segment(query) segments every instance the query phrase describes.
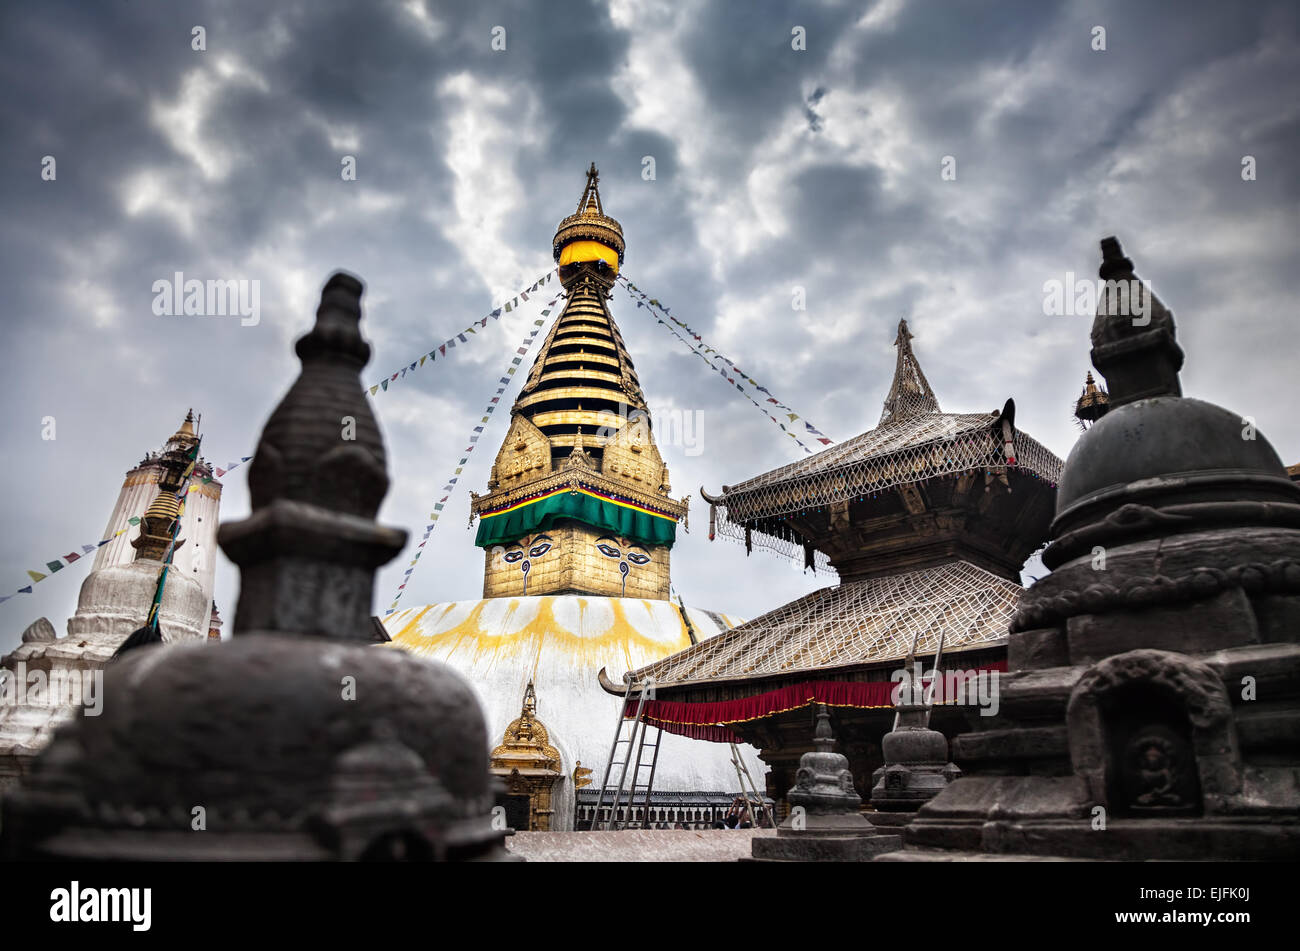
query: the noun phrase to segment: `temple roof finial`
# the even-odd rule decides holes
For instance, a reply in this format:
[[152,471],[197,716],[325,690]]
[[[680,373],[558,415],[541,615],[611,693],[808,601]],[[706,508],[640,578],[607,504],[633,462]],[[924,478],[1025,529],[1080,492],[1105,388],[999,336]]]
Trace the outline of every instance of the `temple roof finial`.
[[[586,183],[578,202],[576,211],[560,222],[553,240],[553,256],[558,265],[561,282],[567,287],[581,276],[597,275],[608,290],[623,263],[625,247],[621,224],[605,213],[599,189],[599,173],[593,161],[586,173]],[[582,268],[581,264],[588,264],[591,268]]]
[[1080,425],[1084,427],[1095,422],[1107,413],[1109,409],[1109,401],[1107,391],[1097,385],[1090,370],[1086,375],[1086,379],[1081,395],[1075,405],[1074,414]]
[[897,358],[895,373],[889,393],[885,401],[880,424],[920,413],[939,413],[941,408],[911,348],[912,335],[905,319],[900,319],[895,343]]
[[191,407],[178,429],[169,439],[165,445],[167,450],[184,452],[189,450],[199,441],[195,428],[195,417]]

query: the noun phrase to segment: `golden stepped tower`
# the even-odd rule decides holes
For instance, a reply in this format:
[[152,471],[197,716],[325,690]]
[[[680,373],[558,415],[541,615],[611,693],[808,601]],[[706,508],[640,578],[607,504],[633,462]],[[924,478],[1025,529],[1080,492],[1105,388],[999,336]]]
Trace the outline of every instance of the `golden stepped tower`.
[[646,402],[632,360],[607,304],[626,249],[620,224],[604,212],[593,162],[575,213],[559,222],[552,250],[568,300],[546,339],[513,406],[511,424],[493,466],[486,495],[473,497],[472,513],[480,519],[476,545],[485,549],[484,597],[559,594],[583,594],[663,600],[669,597],[670,557],[677,522],[687,514],[687,500],[672,500],[668,470],[655,444]]

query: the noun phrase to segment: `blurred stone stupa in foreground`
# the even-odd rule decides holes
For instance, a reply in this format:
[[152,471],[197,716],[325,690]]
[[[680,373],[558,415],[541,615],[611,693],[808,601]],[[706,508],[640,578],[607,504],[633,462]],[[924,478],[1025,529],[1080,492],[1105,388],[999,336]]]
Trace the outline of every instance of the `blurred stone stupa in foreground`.
[[359,333],[361,282],[339,272],[325,285],[314,328],[296,343],[302,373],[266,424],[249,475],[252,515],[221,528],[218,542],[241,570],[241,590],[231,642],[139,648],[108,668],[102,716],[77,718],[57,733],[23,785],[5,798],[0,854],[11,859],[187,860],[459,860],[505,858],[504,831],[493,828],[487,737],[482,715],[468,686],[449,668],[396,651],[372,650],[371,600],[375,569],[400,551],[407,534],[373,521],[388,486],[384,445],[358,377],[371,352]]
[[[1250,419],[1182,394],[1178,374],[1183,361],[1171,314],[1143,284],[1141,310],[1100,306],[1092,330],[1092,362],[1106,380],[1110,405],[1082,435],[1065,464],[1044,563],[1053,572],[1027,590],[1013,619],[998,716],[982,719],[979,730],[956,738],[953,755],[965,773],[924,806],[904,833],[908,848],[879,860],[950,859],[971,853],[1129,860],[1295,858],[1300,852],[1300,489]],[[1133,266],[1113,237],[1102,241],[1101,279],[1133,286]]]

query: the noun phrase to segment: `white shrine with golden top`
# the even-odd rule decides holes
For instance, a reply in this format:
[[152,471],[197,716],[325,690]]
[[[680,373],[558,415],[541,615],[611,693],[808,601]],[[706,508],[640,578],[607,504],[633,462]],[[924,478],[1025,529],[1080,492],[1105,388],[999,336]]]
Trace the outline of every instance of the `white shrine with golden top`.
[[[689,501],[672,497],[668,469],[656,445],[641,383],[607,302],[626,250],[621,225],[604,212],[593,164],[575,213],[560,221],[552,249],[567,299],[512,407],[511,422],[491,471],[486,494],[473,496],[471,511],[478,520],[476,543],[485,553],[483,600],[440,603],[398,611],[383,620],[395,647],[448,663],[464,674],[480,698],[493,740],[492,767],[507,787],[506,807],[514,828],[565,830],[573,828],[577,769],[601,779],[620,707],[599,685],[602,668],[617,681],[623,672],[661,659],[738,624],[738,619],[670,602],[670,553]],[[739,790],[728,747],[664,734],[654,788],[678,792]],[[755,778],[764,772],[751,748],[741,750]]]

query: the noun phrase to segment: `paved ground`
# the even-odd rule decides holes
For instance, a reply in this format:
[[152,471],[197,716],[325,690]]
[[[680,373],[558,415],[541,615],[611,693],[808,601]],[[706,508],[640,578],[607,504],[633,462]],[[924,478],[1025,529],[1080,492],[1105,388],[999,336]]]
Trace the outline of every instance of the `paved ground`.
[[775,835],[774,830],[632,830],[612,832],[520,832],[506,839],[508,850],[532,862],[729,862],[750,857],[752,837]]

